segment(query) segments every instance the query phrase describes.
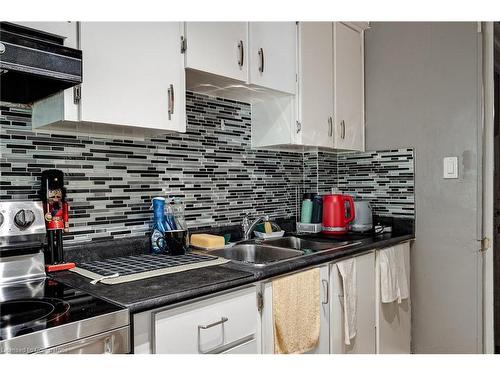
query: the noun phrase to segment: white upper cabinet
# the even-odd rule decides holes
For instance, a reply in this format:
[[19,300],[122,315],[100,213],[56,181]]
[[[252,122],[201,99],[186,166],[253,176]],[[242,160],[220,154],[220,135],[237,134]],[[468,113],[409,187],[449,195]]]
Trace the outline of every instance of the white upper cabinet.
[[181,23],[129,22],[108,23],[84,22],[81,26],[81,48],[83,52],[83,81],[81,96],[81,121],[108,123],[158,129],[185,131],[184,110],[185,95],[182,59],[180,54]]
[[[182,23],[177,22],[83,22],[80,23],[79,44],[83,54],[83,82],[79,91],[70,89],[36,103],[33,108],[33,127],[39,127],[53,124],[59,128],[73,130],[70,124],[88,124],[93,132],[113,134],[117,132],[128,133],[132,130],[136,135],[140,129],[149,129],[157,131],[171,130],[185,132],[185,75],[181,50]],[[120,125],[120,128],[106,126],[102,124]]]
[[334,49],[334,75],[333,79],[334,85],[334,122],[335,126],[334,143],[334,149],[353,150],[364,151],[365,146],[364,97],[364,53],[363,30],[359,29],[354,25],[337,22],[333,25]]
[[295,94],[296,90],[296,61],[297,27],[295,22],[249,22],[249,83],[271,89],[291,94]]
[[300,129],[297,134],[301,137],[299,143],[306,146],[314,146],[326,148],[333,148],[333,72],[332,68],[333,64],[333,26],[331,22],[299,22],[299,69],[298,120],[300,124]]
[[248,49],[248,24],[245,22],[185,22],[185,35],[187,43],[186,54],[186,67],[205,72],[246,82],[248,77],[248,61],[247,57]]
[[[364,150],[365,129],[364,118],[364,30],[368,24],[362,23],[298,22],[298,86],[296,98],[296,116],[284,116],[274,113],[270,116],[273,121],[252,122],[252,146],[257,147],[275,147],[301,151],[312,148],[346,150]],[[293,123],[285,125],[284,117],[288,121],[292,119]],[[251,74],[255,70],[251,62]],[[251,32],[250,44],[253,48]],[[283,71],[288,68],[282,65]]]

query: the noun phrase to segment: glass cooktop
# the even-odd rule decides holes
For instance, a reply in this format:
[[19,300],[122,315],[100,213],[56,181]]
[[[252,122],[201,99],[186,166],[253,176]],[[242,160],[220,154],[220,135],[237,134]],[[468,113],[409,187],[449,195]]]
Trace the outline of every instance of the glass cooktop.
[[0,287],[0,341],[6,340],[26,334],[109,313],[124,309],[115,305],[81,291],[47,278],[40,280]]

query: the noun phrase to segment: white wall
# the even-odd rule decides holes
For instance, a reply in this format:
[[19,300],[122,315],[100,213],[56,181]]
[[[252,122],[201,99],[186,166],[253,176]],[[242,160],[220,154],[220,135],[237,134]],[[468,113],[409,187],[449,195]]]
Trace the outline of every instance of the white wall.
[[[478,202],[478,135],[480,120],[480,89],[481,45],[476,23],[374,23],[366,33],[365,65],[366,79],[367,150],[407,147],[415,147],[416,239],[411,255],[412,265],[413,351],[417,353],[481,353],[481,265],[478,250],[480,206]],[[446,180],[442,178],[442,158],[446,156],[459,156],[459,180]]]

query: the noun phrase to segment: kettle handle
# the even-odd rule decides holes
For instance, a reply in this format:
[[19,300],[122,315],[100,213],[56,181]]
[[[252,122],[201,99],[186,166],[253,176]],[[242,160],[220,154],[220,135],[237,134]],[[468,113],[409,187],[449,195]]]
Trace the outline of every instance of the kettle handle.
[[348,195],[344,195],[346,196],[343,196],[344,202],[344,207],[347,200],[349,203],[350,211],[349,209],[350,216],[345,219],[345,223],[347,224],[351,222],[355,219],[355,213],[354,202],[352,197]]

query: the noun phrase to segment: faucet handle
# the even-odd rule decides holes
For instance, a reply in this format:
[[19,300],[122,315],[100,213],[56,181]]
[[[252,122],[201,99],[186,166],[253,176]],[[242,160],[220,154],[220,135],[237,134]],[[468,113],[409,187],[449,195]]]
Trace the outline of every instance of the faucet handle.
[[247,213],[245,213],[245,215],[242,220],[242,226],[244,229],[245,230],[249,227],[250,223],[249,221],[250,217],[250,215],[247,211]]

